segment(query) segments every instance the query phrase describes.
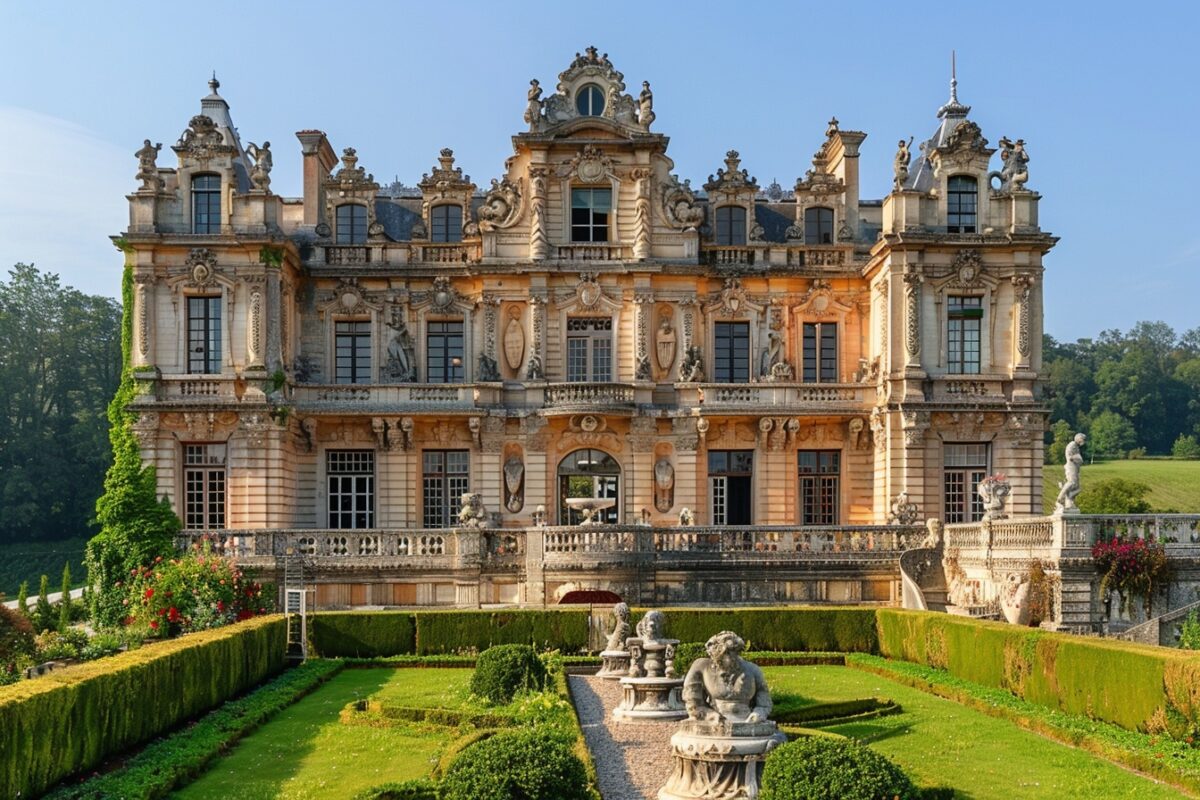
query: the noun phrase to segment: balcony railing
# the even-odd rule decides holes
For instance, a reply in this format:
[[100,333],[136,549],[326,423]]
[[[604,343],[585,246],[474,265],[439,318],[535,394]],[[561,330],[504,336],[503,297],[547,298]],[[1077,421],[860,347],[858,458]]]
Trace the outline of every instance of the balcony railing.
[[200,404],[236,400],[234,376],[212,375],[165,375],[160,377],[158,396],[162,401],[176,403],[195,403]]
[[732,384],[707,383],[695,385],[698,401],[704,408],[720,407],[751,409],[764,407],[805,409],[805,407],[830,408],[859,407],[874,399],[874,387],[856,383],[838,384],[825,383],[819,384],[774,383]]
[[472,384],[300,384],[294,387],[293,400],[298,410],[389,411],[435,409],[468,409],[493,403],[492,390]]
[[344,265],[363,265],[371,263],[371,248],[363,246],[337,245],[324,247],[324,259],[326,264],[339,266]]
[[545,408],[591,410],[621,408],[632,408],[635,404],[635,390],[632,385],[620,383],[557,383],[546,385],[544,392],[544,404]]
[[430,243],[416,244],[412,246],[412,261],[435,264],[456,264],[477,263],[481,257],[481,250],[479,241],[458,243]]
[[1016,551],[1026,555],[1052,559],[1060,557],[1090,558],[1091,547],[1098,541],[1115,537],[1144,539],[1163,543],[1169,556],[1185,558],[1200,558],[1200,514],[1159,514],[1107,515],[1070,514],[1045,517],[1031,517],[945,525],[945,547],[959,552],[963,558],[985,558],[992,551]]
[[630,249],[617,245],[592,244],[572,244],[557,246],[557,258],[561,261],[617,261],[633,257]]

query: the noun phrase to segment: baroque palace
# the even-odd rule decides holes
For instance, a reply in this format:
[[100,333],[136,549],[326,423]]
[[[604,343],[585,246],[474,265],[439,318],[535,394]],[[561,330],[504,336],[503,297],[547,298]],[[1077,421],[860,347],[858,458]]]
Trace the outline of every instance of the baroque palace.
[[338,153],[321,130],[298,131],[304,195],[292,199],[271,191],[272,147],[241,140],[216,80],[175,146],[175,165],[159,166],[160,145],[144,142],[128,230],[117,240],[133,269],[133,370],[143,390],[135,405],[141,452],[184,522],[185,540],[202,535],[283,584],[302,570],[318,607],[514,603],[536,605],[617,595],[632,602],[900,602],[899,553],[922,541],[925,518],[972,523],[985,512],[975,487],[990,474],[1007,475],[1012,513],[1041,514],[1043,408],[1039,403],[1042,261],[1057,239],[1040,229],[1023,141],[1000,140],[1000,159],[954,94],[937,112],[935,132],[917,149],[899,141],[892,191],[880,201],[859,197],[859,152],[867,135],[830,120],[807,170],[790,191],[758,184],[732,149],[701,187],[677,178],[646,82],[632,94],[608,57],[589,47],[562,72],[552,94],[531,81],[521,129],[499,177],[477,187],[445,149],[415,188],[381,186],[360,163],[386,163],[386,154]]

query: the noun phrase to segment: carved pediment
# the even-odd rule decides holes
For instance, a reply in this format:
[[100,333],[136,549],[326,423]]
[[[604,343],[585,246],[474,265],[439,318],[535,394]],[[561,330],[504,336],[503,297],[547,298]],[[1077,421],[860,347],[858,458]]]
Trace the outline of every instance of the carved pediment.
[[332,295],[325,303],[317,307],[322,317],[331,313],[345,315],[362,315],[382,311],[382,304],[373,300],[361,289],[353,279],[342,280],[333,290]]
[[755,178],[749,175],[748,171],[744,169],[739,169],[741,161],[737,150],[729,150],[726,155],[725,161],[726,169],[718,169],[715,178],[712,174],[704,185],[704,190],[711,195],[720,193],[729,196],[748,194],[752,197],[760,190]]
[[710,303],[706,305],[704,310],[708,313],[726,316],[737,316],[745,314],[756,314],[761,312],[764,306],[749,299],[740,279],[736,277],[725,278],[723,289],[712,297]]
[[587,145],[574,157],[561,163],[555,170],[556,176],[560,178],[573,177],[584,183],[599,183],[613,176],[616,163],[614,159],[608,156],[598,147],[594,145]]
[[999,283],[997,279],[985,273],[981,254],[978,250],[971,248],[958,251],[952,262],[950,274],[943,278],[932,283],[935,292],[939,297],[947,290],[986,290],[995,289]]
[[188,127],[182,134],[173,150],[182,157],[188,157],[204,163],[214,158],[233,156],[237,151],[233,145],[225,143],[225,138],[213,119],[205,115],[195,115],[189,122]]
[[208,248],[193,248],[186,259],[185,264],[188,269],[188,276],[187,285],[198,288],[205,288],[214,284],[216,277],[217,257],[215,253]]
[[432,288],[426,291],[413,293],[412,307],[417,308],[428,308],[435,313],[459,313],[468,314],[475,305],[458,292],[448,276],[440,276],[434,279]]
[[637,99],[627,94],[623,74],[616,70],[606,54],[600,54],[595,47],[587,47],[583,54],[578,53],[568,69],[559,74],[556,92],[543,100],[541,84],[535,79],[531,81],[527,96],[525,119],[531,133],[546,132],[579,121],[603,122],[602,126],[647,131],[654,118],[652,109],[653,97],[648,84],[643,82],[643,89]]

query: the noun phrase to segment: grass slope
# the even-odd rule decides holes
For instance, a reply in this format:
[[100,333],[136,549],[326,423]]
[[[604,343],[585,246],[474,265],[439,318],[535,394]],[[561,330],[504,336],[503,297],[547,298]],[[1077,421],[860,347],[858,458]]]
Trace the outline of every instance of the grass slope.
[[[1119,478],[1144,483],[1152,488],[1148,498],[1155,511],[1168,510],[1181,513],[1200,513],[1200,460],[1138,459],[1109,461],[1083,465],[1081,479],[1084,488],[1097,481],[1114,478]],[[1062,466],[1044,465],[1044,511],[1048,514],[1053,512],[1055,499],[1058,493],[1058,482],[1063,479]]]
[[64,563],[70,562],[72,579],[75,587],[83,586],[87,572],[82,561],[87,538],[79,538],[52,542],[31,542],[0,545],[0,592],[6,595],[9,600],[16,599],[21,581],[27,581],[29,594],[37,595],[41,574],[48,575],[51,592],[57,592],[61,586],[61,579]]
[[797,695],[817,701],[833,701],[878,696],[896,700],[904,710],[901,714],[829,727],[828,731],[867,740],[873,748],[896,762],[922,786],[953,786],[958,798],[1013,800],[1028,798],[1132,800],[1154,800],[1181,797],[1180,791],[1140,776],[1081,750],[1055,743],[1012,724],[881,677],[841,667],[815,666],[809,667],[769,667],[764,670],[774,694]]
[[171,797],[196,800],[220,797],[230,800],[257,800],[275,797],[288,800],[318,800],[350,797],[372,786],[427,776],[452,735],[450,731],[417,725],[374,728],[342,725],[338,720],[339,711],[350,701],[378,694],[406,706],[463,707],[471,669],[398,670],[394,669],[353,669],[344,671],[323,687],[281,713],[245,739],[225,757],[215,762],[201,777]]

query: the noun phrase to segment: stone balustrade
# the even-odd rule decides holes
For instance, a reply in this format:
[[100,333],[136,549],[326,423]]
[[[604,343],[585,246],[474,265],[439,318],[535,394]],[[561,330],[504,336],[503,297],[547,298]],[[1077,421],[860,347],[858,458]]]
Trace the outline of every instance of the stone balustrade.
[[632,384],[622,383],[579,383],[555,383],[546,385],[544,391],[544,408],[591,410],[618,408],[633,408],[635,404],[635,389]]
[[[874,402],[874,387],[856,383],[835,384],[831,383],[812,384],[760,382],[745,384],[728,384],[708,383],[688,385],[683,391],[691,390],[697,393],[696,402],[705,409],[752,411],[756,409],[788,410],[800,413],[816,409],[861,411],[869,402]],[[681,402],[687,402],[688,398],[681,398]]]
[[205,404],[216,402],[234,402],[238,400],[235,390],[235,377],[222,375],[164,375],[159,379],[157,397],[161,401],[176,404],[186,404],[190,403]]
[[592,244],[568,244],[557,246],[556,251],[558,260],[567,262],[590,261],[620,261],[632,258],[631,248],[626,248],[620,245]]
[[294,387],[292,398],[297,409],[303,411],[337,410],[342,411],[370,411],[380,413],[404,411],[468,409],[495,404],[498,400],[496,388],[488,385],[457,384],[299,384]]

